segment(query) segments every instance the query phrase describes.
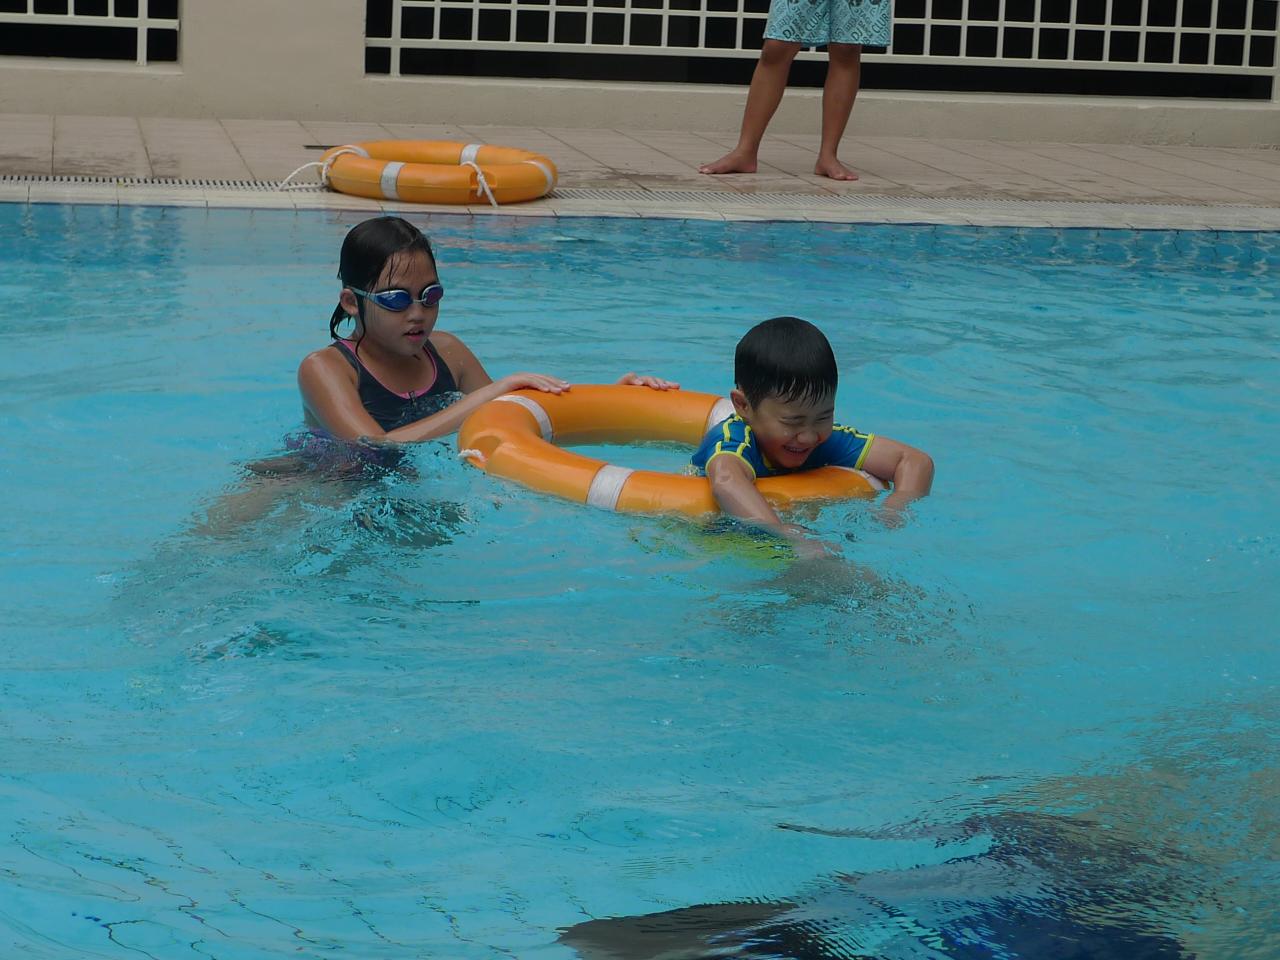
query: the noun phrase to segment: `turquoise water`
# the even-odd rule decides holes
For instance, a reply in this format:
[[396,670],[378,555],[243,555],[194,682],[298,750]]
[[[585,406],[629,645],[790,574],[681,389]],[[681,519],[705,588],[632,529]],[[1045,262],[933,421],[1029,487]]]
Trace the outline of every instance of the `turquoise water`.
[[[1195,957],[1268,959],[1280,955],[1280,765],[1280,591],[1278,235],[441,217],[428,222],[448,292],[439,326],[461,334],[494,375],[532,368],[591,383],[642,369],[708,392],[728,389],[734,342],[757,319],[792,312],[823,325],[842,364],[838,419],[922,446],[939,464],[935,492],[904,529],[885,530],[864,502],[833,504],[800,519],[844,551],[826,564],[797,564],[771,544],[673,519],[604,514],[530,493],[458,464],[451,443],[422,444],[407,471],[351,480],[255,481],[243,465],[278,452],[301,418],[293,375],[300,356],[325,343],[339,243],[356,217],[269,212],[0,205],[5,311],[0,466],[8,501],[0,559],[0,825],[0,954],[29,957],[702,957]],[[677,465],[678,451],[615,449],[617,462]]]

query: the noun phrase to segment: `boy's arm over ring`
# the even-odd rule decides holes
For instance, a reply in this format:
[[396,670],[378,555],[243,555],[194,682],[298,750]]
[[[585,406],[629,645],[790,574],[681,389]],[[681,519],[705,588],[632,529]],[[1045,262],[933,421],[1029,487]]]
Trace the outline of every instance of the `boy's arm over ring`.
[[892,481],[893,490],[883,503],[882,508],[892,513],[896,513],[913,501],[929,494],[934,476],[934,464],[932,458],[923,451],[882,435],[877,435],[873,441],[862,466],[864,470],[883,480]]
[[749,465],[738,456],[723,453],[713,456],[706,464],[705,471],[716,501],[725,513],[743,520],[782,530],[783,524],[774,509],[756,487],[754,473]]

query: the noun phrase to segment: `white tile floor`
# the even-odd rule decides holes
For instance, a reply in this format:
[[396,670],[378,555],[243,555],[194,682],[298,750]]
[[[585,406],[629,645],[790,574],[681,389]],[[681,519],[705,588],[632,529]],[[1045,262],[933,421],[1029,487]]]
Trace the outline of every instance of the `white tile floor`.
[[[1148,226],[1223,229],[1280,229],[1280,150],[850,136],[841,154],[862,179],[845,185],[812,175],[816,135],[778,135],[765,141],[758,174],[711,177],[697,174],[697,166],[727,150],[736,138],[727,132],[665,131],[240,120],[200,120],[0,114],[0,177],[279,181],[333,144],[372,139],[453,139],[518,146],[546,154],[560,167],[559,196],[501,208],[508,215],[573,216],[577,215],[1009,224],[1032,225]],[[320,191],[250,191],[188,185],[53,182],[37,180],[0,182],[0,202],[148,203],[374,210],[415,206],[402,203],[386,204]],[[868,203],[841,204],[839,196],[868,197]],[[423,211],[460,212],[458,207],[422,207]],[[468,209],[479,215],[493,212],[482,206]]]

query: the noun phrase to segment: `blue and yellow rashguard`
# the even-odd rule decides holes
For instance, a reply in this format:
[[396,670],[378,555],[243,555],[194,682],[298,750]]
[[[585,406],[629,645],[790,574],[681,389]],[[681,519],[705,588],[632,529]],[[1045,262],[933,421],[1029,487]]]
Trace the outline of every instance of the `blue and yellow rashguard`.
[[795,471],[777,469],[767,462],[759,448],[752,428],[739,416],[734,414],[710,430],[690,460],[699,475],[705,474],[707,463],[715,456],[724,454],[737,456],[749,465],[757,478],[830,466],[837,466],[861,469],[875,435],[859,432],[853,428],[837,425],[828,439],[815,448],[803,465]]

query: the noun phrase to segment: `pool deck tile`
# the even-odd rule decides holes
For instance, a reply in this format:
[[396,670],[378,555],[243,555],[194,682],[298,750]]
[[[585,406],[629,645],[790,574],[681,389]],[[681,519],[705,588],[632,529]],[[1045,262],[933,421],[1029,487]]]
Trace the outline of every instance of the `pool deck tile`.
[[117,205],[119,201],[118,187],[114,184],[104,184],[98,183],[82,184],[36,182],[29,184],[28,203],[103,204]]
[[0,203],[30,203],[30,183],[0,183]]
[[161,118],[144,118],[139,121],[151,168],[151,176],[169,179],[202,179],[243,180],[252,178],[250,169],[216,120],[196,120]]
[[725,221],[738,222],[774,222],[779,220],[792,219],[774,214],[768,214],[755,210],[732,208],[719,210]]
[[1207,164],[1162,156],[1153,150],[1123,155],[1084,145],[1040,144],[1028,148],[1042,156],[1050,156],[1089,171],[1107,184],[1097,193],[1106,199],[1130,197],[1151,201],[1196,197],[1204,202],[1223,203],[1255,203],[1265,199],[1247,190],[1255,183],[1265,191],[1266,183],[1239,172],[1234,173],[1232,187],[1221,184],[1223,171]]
[[53,142],[54,120],[53,116],[0,114],[0,130],[4,131],[0,139],[0,173],[20,175],[50,176],[53,172]]
[[[553,219],[560,215],[553,207],[547,204],[521,204],[496,207],[485,205],[469,205],[463,208],[472,214],[485,216],[490,215],[516,216],[526,218],[549,218]],[[439,207],[437,213],[444,213],[454,208]]]
[[148,177],[153,175],[141,127],[137,119],[129,117],[91,117],[62,115],[54,118],[53,132],[53,173],[75,176]]
[[196,192],[180,188],[161,185],[140,185],[128,183],[117,184],[117,202],[123,205],[146,205],[196,207],[210,207],[208,196],[203,192]]
[[[138,118],[0,114],[0,202],[72,202],[319,209],[357,214],[388,210],[487,216],[644,216],[680,218],[846,222],[907,222],[1205,229],[1280,229],[1280,150],[1166,145],[1094,144],[888,137],[847,137],[841,158],[861,175],[857,182],[835,182],[812,174],[817,134],[772,135],[762,146],[759,173],[707,177],[696,168],[727,151],[737,140],[733,131],[648,130],[275,120]],[[552,198],[500,209],[479,205],[464,209],[375,201],[312,189],[292,191],[240,188],[217,181],[279,181],[300,167],[320,160],[322,148],[353,141],[385,138],[446,139],[507,144],[545,153],[560,167],[559,193]],[[297,182],[315,184],[315,168],[297,174]]]
[[547,204],[557,217],[625,217],[634,218],[642,215],[635,207],[622,204],[603,204],[560,203],[553,200]]
[[[365,122],[344,122],[304,121],[300,124],[310,137],[313,144],[317,146],[335,146],[357,142],[397,138],[381,124]],[[319,150],[315,159],[319,159]]]

